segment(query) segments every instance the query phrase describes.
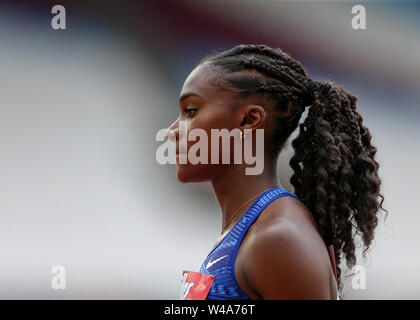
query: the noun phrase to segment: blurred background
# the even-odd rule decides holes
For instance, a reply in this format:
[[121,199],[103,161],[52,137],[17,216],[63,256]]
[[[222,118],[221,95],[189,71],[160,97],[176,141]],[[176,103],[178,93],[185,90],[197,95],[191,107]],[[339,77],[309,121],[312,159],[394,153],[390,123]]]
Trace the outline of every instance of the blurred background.
[[[159,142],[155,139],[157,131],[168,126],[179,116],[178,96],[186,77],[203,56],[246,43],[265,44],[280,48],[301,62],[313,79],[331,79],[358,97],[358,107],[378,149],[377,157],[383,182],[384,206],[389,212],[388,220],[379,222],[375,240],[367,258],[357,261],[366,268],[366,289],[352,289],[351,278],[345,280],[344,299],[420,299],[419,212],[418,191],[420,153],[419,149],[420,47],[418,32],[420,25],[420,4],[414,1],[356,2],[191,0],[128,1],[71,0],[66,1],[0,1],[0,299],[178,299],[182,270],[197,270],[221,232],[221,212],[209,184],[181,184],[176,180],[176,165],[159,165],[155,158]],[[366,30],[352,30],[352,6],[362,3],[366,9]],[[66,7],[66,30],[53,30],[51,9],[56,3]],[[66,290],[54,290],[51,286],[53,265],[63,265],[66,270]],[[289,188],[290,171],[288,164],[291,152],[289,147],[279,158],[279,175],[283,186]]]

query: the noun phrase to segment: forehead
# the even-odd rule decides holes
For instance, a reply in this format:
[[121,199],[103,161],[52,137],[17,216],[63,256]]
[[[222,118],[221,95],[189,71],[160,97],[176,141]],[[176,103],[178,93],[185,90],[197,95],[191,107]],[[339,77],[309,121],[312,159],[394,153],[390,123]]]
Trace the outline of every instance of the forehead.
[[211,97],[211,93],[214,93],[215,90],[222,90],[215,86],[215,80],[217,73],[207,62],[196,67],[189,75],[186,79],[183,86],[181,91],[181,95],[188,93],[195,93],[203,97]]

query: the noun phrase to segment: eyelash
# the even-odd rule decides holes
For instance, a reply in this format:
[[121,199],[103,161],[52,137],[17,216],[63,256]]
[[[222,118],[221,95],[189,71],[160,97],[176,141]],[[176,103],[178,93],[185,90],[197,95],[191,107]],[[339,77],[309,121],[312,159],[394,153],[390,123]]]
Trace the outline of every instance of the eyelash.
[[187,118],[192,118],[192,115],[191,117],[190,112],[194,112],[198,109],[196,108],[188,107],[184,109],[184,112],[187,113]]

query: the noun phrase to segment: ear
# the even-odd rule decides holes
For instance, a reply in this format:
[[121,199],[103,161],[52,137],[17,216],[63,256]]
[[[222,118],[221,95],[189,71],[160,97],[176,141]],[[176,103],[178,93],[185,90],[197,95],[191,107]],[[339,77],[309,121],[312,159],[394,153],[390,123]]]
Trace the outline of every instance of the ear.
[[244,106],[242,111],[241,118],[242,116],[242,121],[240,125],[242,130],[243,129],[256,129],[262,127],[265,120],[267,116],[267,114],[264,108],[258,105],[249,104],[249,105]]

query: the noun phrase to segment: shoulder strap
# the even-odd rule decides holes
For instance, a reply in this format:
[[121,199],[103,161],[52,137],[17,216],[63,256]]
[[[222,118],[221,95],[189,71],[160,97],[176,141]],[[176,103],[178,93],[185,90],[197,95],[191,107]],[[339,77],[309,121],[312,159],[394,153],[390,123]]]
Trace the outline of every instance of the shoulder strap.
[[334,247],[332,244],[328,246],[328,250],[331,262],[333,269],[334,274],[336,281],[338,281],[337,278],[336,265],[334,249]]
[[279,198],[285,196],[291,196],[296,198],[300,200],[300,198],[290,191],[286,189],[280,187],[276,187],[270,189],[259,196],[257,199],[240,219],[231,231],[236,241],[234,252],[235,256],[239,248],[241,242],[250,226],[270,203]]

